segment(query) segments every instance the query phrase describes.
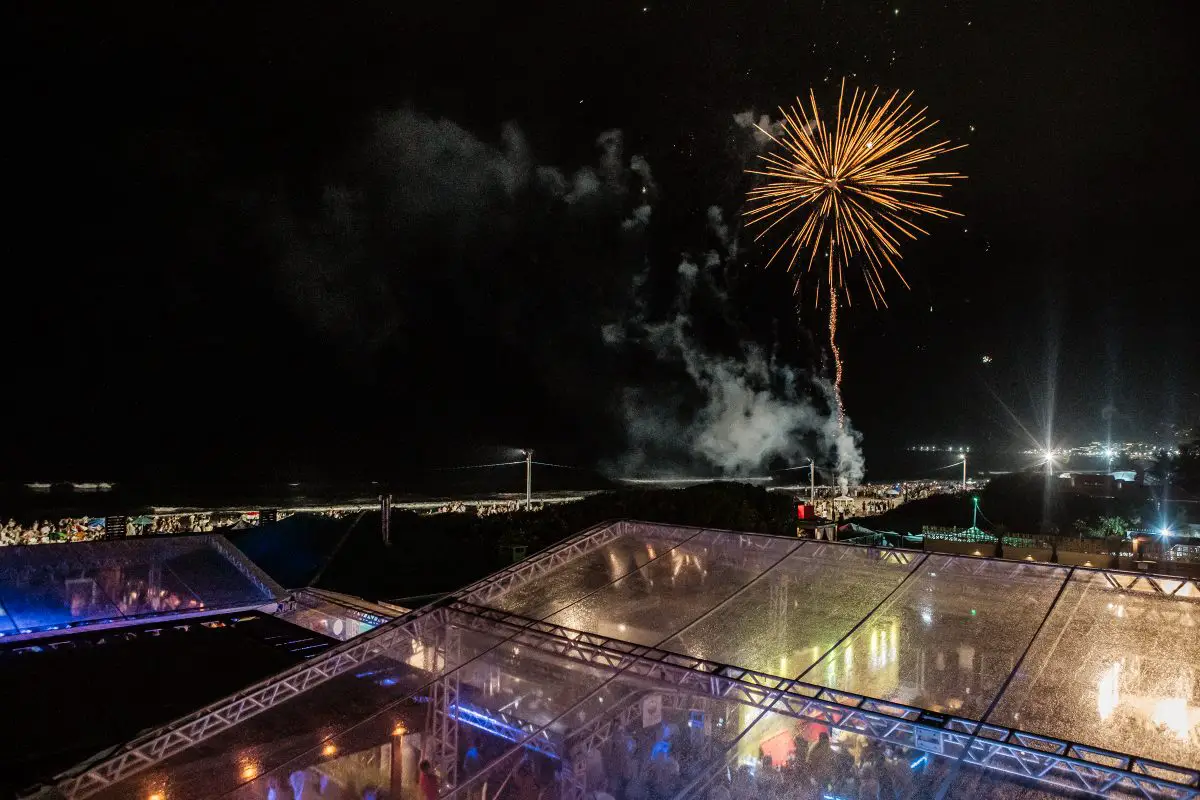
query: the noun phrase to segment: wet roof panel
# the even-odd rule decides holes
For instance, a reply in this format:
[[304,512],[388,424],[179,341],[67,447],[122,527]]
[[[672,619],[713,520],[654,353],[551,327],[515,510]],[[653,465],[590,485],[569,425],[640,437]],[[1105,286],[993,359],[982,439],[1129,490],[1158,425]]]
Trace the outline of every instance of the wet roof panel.
[[491,602],[493,607],[536,619],[543,619],[569,606],[638,570],[683,542],[702,533],[693,529],[678,530],[664,526],[652,531],[625,533],[565,564],[537,581],[521,584]]
[[[1103,573],[1088,571],[1074,574],[1017,674],[988,721],[1200,769],[1200,607],[1195,599],[1158,593],[1126,591],[1114,586]],[[1182,582],[1163,579],[1164,589],[1173,590]]]
[[1013,667],[1029,645],[1069,572],[1066,568],[1026,563],[931,555],[920,564],[907,582],[877,611],[864,620],[853,634],[812,668],[803,678],[818,685],[978,720],[996,696]]
[[31,634],[70,627],[234,607],[250,607],[267,603],[282,595],[282,590],[220,535],[175,537],[148,537],[124,540],[9,547],[0,548],[0,631],[9,634]]
[[[845,547],[818,542],[806,542],[788,557],[707,615],[661,645],[663,649],[782,676],[797,677],[853,628],[907,576],[921,556],[917,553]],[[730,620],[737,620],[738,636],[730,636]]]
[[778,563],[800,544],[799,540],[756,537],[753,546],[746,546],[722,533],[705,531],[656,556],[639,569],[592,593],[546,619],[550,623],[645,645],[659,644],[695,622]]

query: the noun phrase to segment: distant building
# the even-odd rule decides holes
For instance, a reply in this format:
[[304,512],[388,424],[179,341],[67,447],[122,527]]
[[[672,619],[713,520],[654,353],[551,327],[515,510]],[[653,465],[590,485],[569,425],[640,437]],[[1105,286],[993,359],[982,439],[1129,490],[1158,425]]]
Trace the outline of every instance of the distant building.
[[1140,485],[1138,479],[1139,473],[1132,471],[1121,471],[1108,474],[1100,473],[1066,472],[1060,476],[1061,487],[1066,491],[1089,496],[1100,497],[1114,497],[1119,496],[1130,487]]

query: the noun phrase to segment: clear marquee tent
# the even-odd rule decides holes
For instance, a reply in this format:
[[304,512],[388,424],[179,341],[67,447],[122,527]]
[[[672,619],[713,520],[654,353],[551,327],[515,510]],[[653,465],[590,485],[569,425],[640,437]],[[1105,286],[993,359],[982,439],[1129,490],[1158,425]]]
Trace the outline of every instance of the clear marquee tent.
[[[700,798],[859,797],[832,782],[845,759],[870,753],[894,795],[908,797],[1039,797],[1091,795],[1184,798],[1200,795],[1200,709],[1196,697],[1200,647],[1200,584],[1179,578],[620,521],[595,527],[434,604],[401,615],[321,655],[62,774],[40,796],[76,798],[276,798],[342,796],[416,797],[417,761],[427,759],[437,767],[441,798],[584,797],[606,787],[611,796]],[[811,767],[816,751],[831,752],[825,768]]]
[[220,534],[196,536],[161,536],[124,540],[0,547],[0,642],[84,628],[118,627],[136,622],[210,614],[219,610],[248,609],[272,604],[287,593]]

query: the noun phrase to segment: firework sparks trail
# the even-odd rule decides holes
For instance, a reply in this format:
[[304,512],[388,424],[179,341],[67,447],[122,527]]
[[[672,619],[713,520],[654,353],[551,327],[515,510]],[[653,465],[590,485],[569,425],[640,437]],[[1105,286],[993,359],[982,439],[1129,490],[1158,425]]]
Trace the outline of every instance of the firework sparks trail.
[[834,380],[834,392],[837,410],[837,416],[839,428],[844,427],[845,415],[844,405],[841,393],[841,384],[843,368],[839,348],[836,341],[838,314],[838,299],[835,287],[830,283],[829,334],[829,341],[833,359],[835,375]]
[[762,240],[778,224],[788,221],[792,229],[768,259],[768,268],[789,245],[788,271],[793,271],[802,252],[808,252],[801,272],[811,271],[817,253],[824,249],[828,256],[825,275],[816,279],[828,284],[830,340],[835,370],[834,385],[840,424],[845,420],[841,394],[842,361],[836,341],[837,307],[842,294],[848,305],[853,305],[846,273],[857,264],[873,306],[885,305],[885,276],[890,270],[906,288],[910,288],[899,267],[901,240],[929,233],[912,220],[925,214],[940,218],[961,215],[935,204],[952,180],[966,177],[956,172],[927,171],[923,164],[966,145],[951,146],[947,140],[919,147],[913,142],[938,123],[927,120],[925,108],[913,112],[910,93],[902,97],[897,91],[879,103],[879,89],[869,93],[854,89],[847,105],[844,80],[831,128],[827,124],[810,89],[808,107],[797,98],[794,107],[780,110],[782,117],[780,136],[759,128],[778,148],[759,157],[767,166],[747,172],[767,179],[748,193],[747,225],[764,227],[754,241]]

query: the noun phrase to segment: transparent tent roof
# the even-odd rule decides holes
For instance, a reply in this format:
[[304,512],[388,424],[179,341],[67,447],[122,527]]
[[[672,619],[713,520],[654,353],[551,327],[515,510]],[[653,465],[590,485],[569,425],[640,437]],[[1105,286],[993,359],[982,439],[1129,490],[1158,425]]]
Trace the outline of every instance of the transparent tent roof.
[[819,796],[858,796],[880,782],[902,796],[1052,796],[1071,791],[1114,796],[1193,797],[1200,793],[1200,717],[1195,684],[1200,655],[1196,584],[1187,580],[620,521],[589,530],[429,607],[410,612],[299,666],[63,775],[46,796],[264,798],[331,784],[359,798],[375,787],[394,797],[413,792],[422,758],[435,765],[440,797],[507,798],[553,786],[561,798],[583,798],[602,788],[616,798],[770,796],[778,784],[800,781]]
[[175,537],[141,537],[133,539],[0,548],[0,634],[6,637],[31,635],[75,627],[265,604],[283,595],[283,590],[220,535]]

